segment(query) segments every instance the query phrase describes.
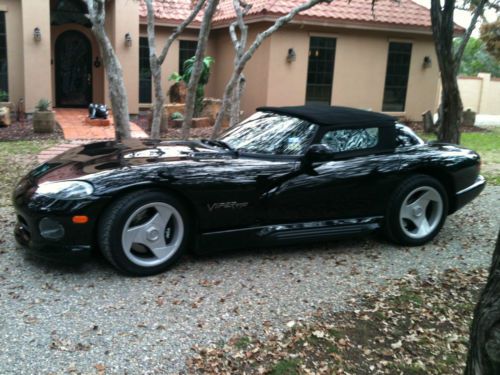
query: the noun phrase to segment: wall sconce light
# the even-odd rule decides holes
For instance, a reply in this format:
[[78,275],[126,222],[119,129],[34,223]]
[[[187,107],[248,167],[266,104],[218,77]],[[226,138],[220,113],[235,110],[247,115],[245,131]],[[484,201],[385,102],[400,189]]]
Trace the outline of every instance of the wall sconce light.
[[296,61],[296,53],[294,49],[289,47],[286,59],[288,63],[292,63],[292,62]]
[[41,31],[39,27],[35,27],[34,31],[33,32],[33,38],[35,42],[40,42],[42,38],[42,36]]
[[100,56],[96,56],[94,62],[94,64],[93,62],[95,68],[99,68],[101,65],[101,61],[99,57]]
[[125,36],[125,44],[127,47],[131,47],[132,45],[132,38],[130,33],[126,33]]
[[432,60],[430,56],[425,56],[423,62],[423,66],[424,70],[426,68],[430,68],[432,65]]

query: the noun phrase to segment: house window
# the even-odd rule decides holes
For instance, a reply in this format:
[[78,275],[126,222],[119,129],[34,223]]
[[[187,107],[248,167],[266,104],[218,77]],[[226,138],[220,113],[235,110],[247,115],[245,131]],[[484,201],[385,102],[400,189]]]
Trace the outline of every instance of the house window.
[[388,112],[403,112],[405,108],[410,64],[412,48],[412,44],[410,43],[391,42],[389,45],[388,60],[386,75],[383,105],[382,110]]
[[323,104],[330,105],[332,98],[332,89],[335,57],[336,43],[336,39],[323,37],[311,37],[310,44],[307,81],[306,98],[306,104]]
[[184,40],[180,40],[179,51],[179,74],[183,75],[184,71],[184,65],[185,61],[195,56],[197,47],[197,41]]
[[[6,31],[5,20],[5,12],[0,12],[0,92],[6,93],[8,94],[8,75],[7,54]],[[4,100],[8,100],[8,96],[2,99]]]
[[149,56],[149,48],[148,39],[145,37],[141,37],[139,40],[139,103],[152,103],[152,85],[150,65]]

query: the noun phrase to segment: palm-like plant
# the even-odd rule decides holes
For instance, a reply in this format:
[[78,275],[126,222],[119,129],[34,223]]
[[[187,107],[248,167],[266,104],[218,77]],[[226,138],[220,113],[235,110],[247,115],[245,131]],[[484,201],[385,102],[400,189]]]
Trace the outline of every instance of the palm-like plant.
[[[205,90],[205,87],[208,83],[210,76],[211,68],[215,61],[214,57],[206,56],[203,60],[202,72],[200,78],[196,91],[195,108],[195,117],[199,116],[203,108],[203,102]],[[177,82],[184,81],[187,85],[191,77],[195,61],[195,56],[185,61],[183,67],[185,72],[181,75],[176,72],[171,75],[168,79]]]

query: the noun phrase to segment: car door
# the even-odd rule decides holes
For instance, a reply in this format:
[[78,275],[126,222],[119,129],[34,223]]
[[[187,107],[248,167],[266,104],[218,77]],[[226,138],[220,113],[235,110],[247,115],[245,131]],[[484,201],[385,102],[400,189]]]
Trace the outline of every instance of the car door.
[[297,159],[289,158],[283,158],[239,156],[235,158],[210,160],[201,160],[196,163],[190,163],[183,168],[175,169],[175,182],[168,184],[172,187],[179,187],[179,192],[189,197],[194,204],[199,220],[198,224],[201,232],[206,232],[231,230],[260,225],[265,221],[265,211],[264,200],[265,192],[271,189],[285,176],[295,169],[298,163]]
[[318,136],[316,141],[329,147],[332,155],[328,160],[301,167],[299,171],[268,194],[267,213],[269,223],[283,223],[382,216],[389,196],[398,179],[396,173],[399,169],[399,157],[389,150],[380,146],[384,130],[377,127],[358,129],[341,129],[328,127],[323,129]]

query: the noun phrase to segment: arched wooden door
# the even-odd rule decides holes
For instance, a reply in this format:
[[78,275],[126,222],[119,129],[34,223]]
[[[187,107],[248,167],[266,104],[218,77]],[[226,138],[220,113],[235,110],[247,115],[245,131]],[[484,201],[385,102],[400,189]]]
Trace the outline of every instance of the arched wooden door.
[[92,48],[89,40],[82,32],[71,30],[63,33],[57,38],[55,47],[56,101],[56,106],[61,107],[87,107],[92,101]]

